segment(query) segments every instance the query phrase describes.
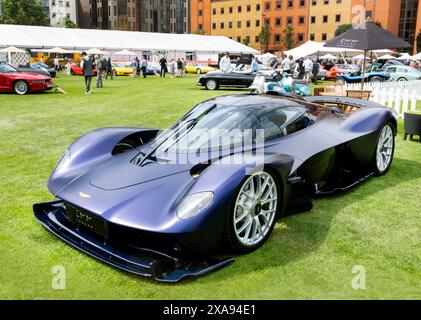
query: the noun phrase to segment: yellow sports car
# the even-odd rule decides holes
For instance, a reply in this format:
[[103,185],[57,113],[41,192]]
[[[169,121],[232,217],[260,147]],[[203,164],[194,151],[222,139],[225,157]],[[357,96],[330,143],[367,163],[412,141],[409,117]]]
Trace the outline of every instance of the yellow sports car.
[[121,63],[115,63],[113,64],[112,65],[113,75],[115,76],[119,76],[132,75],[133,73],[133,68],[126,65],[127,64]]
[[186,73],[190,73],[203,74],[207,73],[207,72],[216,70],[216,68],[211,67],[204,65],[203,65],[196,63],[190,63],[192,64],[187,64],[185,70],[186,68]]

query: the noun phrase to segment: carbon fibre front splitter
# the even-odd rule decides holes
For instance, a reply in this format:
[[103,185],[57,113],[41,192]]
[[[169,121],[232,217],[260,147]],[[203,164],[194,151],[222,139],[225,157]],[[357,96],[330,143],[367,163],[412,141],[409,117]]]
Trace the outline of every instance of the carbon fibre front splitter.
[[187,277],[194,277],[199,276],[223,267],[234,261],[234,258],[219,259],[206,259],[196,260],[171,256],[165,253],[150,249],[144,248],[136,248],[136,250],[124,250],[114,245],[109,244],[87,233],[80,230],[68,221],[65,215],[64,201],[58,200],[49,202],[34,204],[33,209],[36,218],[45,228],[69,244],[89,255],[117,268],[134,274],[152,278],[158,281],[167,282],[176,282]]

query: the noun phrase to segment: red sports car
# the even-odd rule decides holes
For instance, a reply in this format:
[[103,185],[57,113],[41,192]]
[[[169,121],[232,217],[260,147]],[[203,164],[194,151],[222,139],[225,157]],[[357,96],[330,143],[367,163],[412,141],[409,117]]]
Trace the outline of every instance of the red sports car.
[[53,84],[50,77],[34,73],[22,72],[7,64],[2,63],[0,66],[0,92],[14,92],[21,95],[31,92],[40,92],[48,90],[52,88]]
[[[83,75],[83,71],[79,64],[74,64],[72,65],[70,70],[72,75],[82,76]],[[93,71],[94,72],[94,76],[97,76],[97,70],[95,67]]]

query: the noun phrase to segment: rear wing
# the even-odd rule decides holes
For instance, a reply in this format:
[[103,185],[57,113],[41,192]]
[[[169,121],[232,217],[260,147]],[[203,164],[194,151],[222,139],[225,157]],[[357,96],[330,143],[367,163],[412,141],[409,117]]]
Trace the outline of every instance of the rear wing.
[[381,107],[385,108],[385,106],[375,102],[371,101],[354,98],[338,96],[308,96],[304,98],[305,100],[312,103],[323,104],[327,104],[344,105],[352,107],[361,108],[370,108],[374,107],[377,108]]

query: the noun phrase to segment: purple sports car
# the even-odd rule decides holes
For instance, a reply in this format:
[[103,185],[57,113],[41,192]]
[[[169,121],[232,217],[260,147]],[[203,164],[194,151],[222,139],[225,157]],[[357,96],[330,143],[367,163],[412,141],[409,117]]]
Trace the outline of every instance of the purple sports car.
[[278,218],[288,213],[310,210],[312,206],[311,197],[346,190],[371,176],[385,174],[391,166],[397,129],[396,117],[392,110],[370,101],[339,97],[299,97],[243,94],[222,96],[199,103],[166,131],[139,127],[121,127],[97,129],[80,137],[68,148],[55,168],[48,182],[48,189],[58,200],[34,205],[34,214],[41,224],[57,236],[85,253],[118,268],[161,281],[174,282],[188,276],[197,276],[231,263],[232,258],[221,258],[221,253],[248,253],[263,245],[270,235]]

